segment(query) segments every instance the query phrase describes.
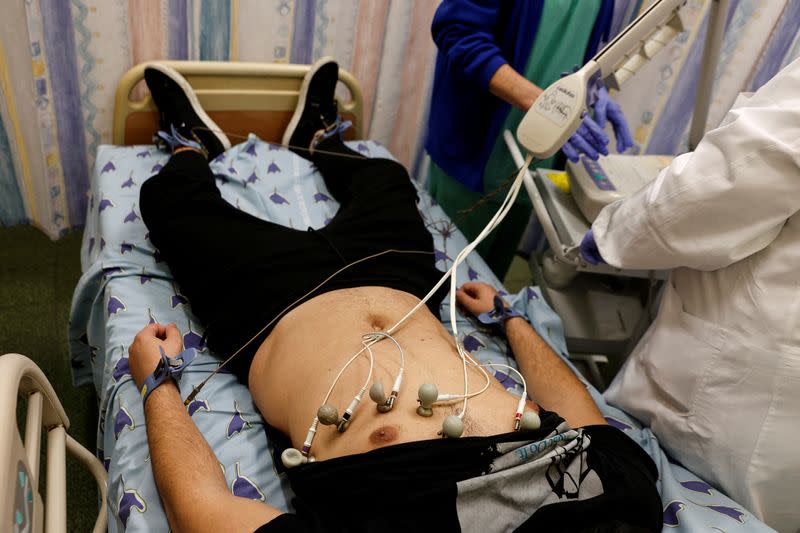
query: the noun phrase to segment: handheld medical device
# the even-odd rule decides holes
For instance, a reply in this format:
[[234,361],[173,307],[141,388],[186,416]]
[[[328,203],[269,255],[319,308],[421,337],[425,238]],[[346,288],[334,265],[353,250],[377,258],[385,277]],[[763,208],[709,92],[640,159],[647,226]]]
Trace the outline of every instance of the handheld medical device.
[[679,10],[686,0],[664,0],[654,3],[579,70],[558,80],[548,87],[537,99],[520,122],[517,132],[518,141],[536,158],[543,159],[554,155],[578,128],[584,115],[593,101],[595,88],[602,81],[607,87],[616,89],[684,29]]

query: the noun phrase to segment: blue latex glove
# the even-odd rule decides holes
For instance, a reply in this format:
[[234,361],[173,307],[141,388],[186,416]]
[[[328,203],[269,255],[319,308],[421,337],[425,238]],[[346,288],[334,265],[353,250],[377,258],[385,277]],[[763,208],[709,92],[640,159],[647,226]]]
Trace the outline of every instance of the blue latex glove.
[[603,129],[589,114],[585,114],[581,124],[574,134],[567,141],[562,148],[565,155],[571,162],[579,162],[580,152],[593,160],[598,160],[599,154],[608,155],[608,151],[607,147],[609,140]]
[[604,85],[600,84],[597,90],[594,108],[595,112],[595,120],[601,129],[605,127],[607,121],[611,122],[615,135],[617,143],[617,150],[620,154],[635,145],[627,123],[620,107],[618,103],[613,100],[608,93],[607,89]]
[[601,256],[593,235],[592,229],[589,229],[582,239],[579,247],[581,256],[587,263],[594,265],[604,264],[606,263]]

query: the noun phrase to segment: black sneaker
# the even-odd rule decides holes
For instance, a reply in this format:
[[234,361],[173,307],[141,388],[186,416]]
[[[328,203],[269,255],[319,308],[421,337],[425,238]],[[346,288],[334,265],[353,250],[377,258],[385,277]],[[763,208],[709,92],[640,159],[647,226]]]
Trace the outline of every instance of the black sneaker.
[[202,108],[190,85],[182,75],[172,68],[162,64],[154,63],[145,67],[144,78],[160,115],[160,131],[156,134],[157,141],[173,150],[178,146],[190,146],[206,153],[209,160],[213,159],[231,147],[229,139],[211,119]]
[[341,121],[335,98],[335,90],[338,80],[338,65],[332,57],[323,57],[314,63],[304,78],[301,88],[297,107],[282,139],[282,144],[304,158],[309,158],[316,144],[322,140],[341,133],[350,123]]

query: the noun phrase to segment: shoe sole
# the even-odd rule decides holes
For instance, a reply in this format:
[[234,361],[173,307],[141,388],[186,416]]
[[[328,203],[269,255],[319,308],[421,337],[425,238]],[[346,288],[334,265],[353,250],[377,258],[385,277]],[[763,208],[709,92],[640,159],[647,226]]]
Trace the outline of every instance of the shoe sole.
[[230,141],[224,133],[222,133],[221,128],[211,119],[202,107],[197,98],[196,95],[186,79],[177,71],[169,66],[157,63],[151,63],[146,66],[158,71],[167,76],[180,86],[184,93],[186,95],[193,110],[201,121],[208,127],[210,131],[221,143],[225,150],[231,149],[231,145]]
[[311,67],[305,76],[301,85],[300,92],[298,100],[298,104],[292,117],[284,133],[282,140],[282,145],[288,148],[291,137],[299,122],[305,108],[308,90],[311,80],[319,69],[326,64],[335,61],[334,57],[326,56],[317,60]]

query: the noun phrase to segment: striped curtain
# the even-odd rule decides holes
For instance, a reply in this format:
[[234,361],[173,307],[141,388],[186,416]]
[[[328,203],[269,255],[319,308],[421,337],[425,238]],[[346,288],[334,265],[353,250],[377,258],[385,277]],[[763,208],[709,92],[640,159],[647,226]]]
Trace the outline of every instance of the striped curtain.
[[54,239],[83,223],[86,209],[88,180],[97,146],[110,141],[115,86],[122,74],[134,64],[158,58],[309,63],[324,55],[332,55],[361,81],[365,99],[367,136],[386,145],[400,160],[413,169],[422,152],[420,124],[425,124],[435,51],[429,28],[439,1],[421,0],[11,0],[4,1],[0,23],[0,227],[29,222],[41,228]]
[[[0,225],[34,223],[54,239],[84,222],[89,175],[97,145],[109,142],[116,80],[134,63],[161,58],[308,63],[324,55],[332,55],[361,81],[365,97],[367,136],[384,144],[413,171],[419,165],[436,49],[430,38],[430,24],[439,0],[7,0],[0,15]],[[642,152],[675,153],[685,150],[688,125],[691,116],[708,10],[705,0],[688,0],[685,9],[688,30],[641,70],[617,95]],[[716,75],[717,83],[707,126],[717,125],[739,91],[755,90],[800,52],[800,0],[731,0],[727,31]],[[612,31],[623,27],[649,2],[641,0],[616,0]]]

